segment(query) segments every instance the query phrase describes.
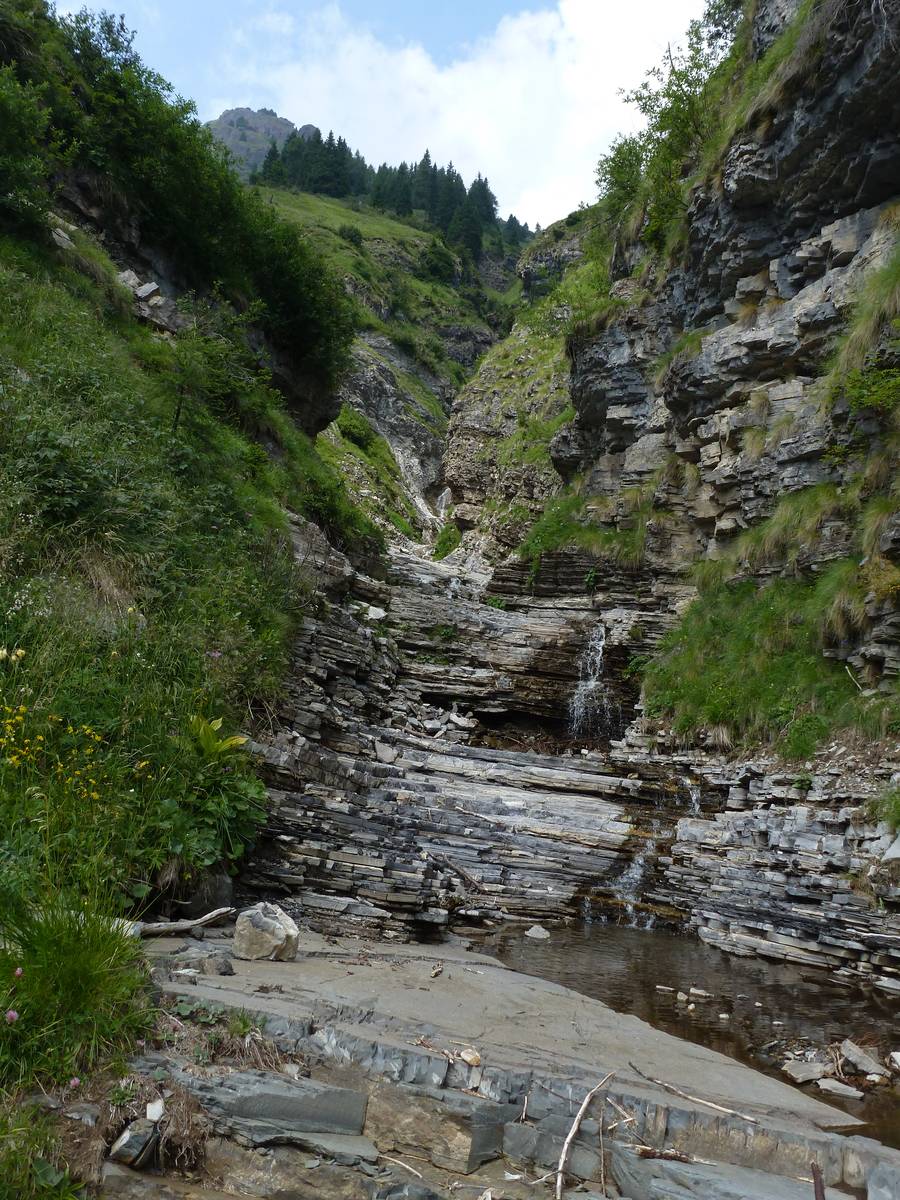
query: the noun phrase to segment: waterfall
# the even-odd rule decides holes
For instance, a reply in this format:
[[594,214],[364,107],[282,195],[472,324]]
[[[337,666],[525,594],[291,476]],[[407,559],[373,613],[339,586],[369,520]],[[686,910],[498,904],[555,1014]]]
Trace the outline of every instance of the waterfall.
[[604,681],[604,652],[606,640],[606,628],[599,622],[594,628],[581,654],[579,661],[579,681],[569,703],[569,727],[571,735],[575,737],[607,732],[611,723],[612,712]]
[[636,914],[636,908],[641,898],[648,876],[652,873],[654,864],[654,855],[650,847],[645,847],[636,855],[617,881],[617,893],[623,903],[623,907],[628,919],[627,924],[633,927],[648,929],[656,922],[652,913]]

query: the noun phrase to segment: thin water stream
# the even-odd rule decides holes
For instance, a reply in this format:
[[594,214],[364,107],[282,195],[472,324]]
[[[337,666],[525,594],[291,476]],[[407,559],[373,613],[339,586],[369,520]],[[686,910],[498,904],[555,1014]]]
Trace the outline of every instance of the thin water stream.
[[[900,999],[872,995],[834,983],[825,974],[788,965],[730,956],[687,935],[596,922],[575,927],[553,928],[550,940],[536,943],[519,930],[502,930],[483,947],[514,969],[556,982],[607,1004],[616,1011],[633,1014],[657,1028],[718,1051],[784,1080],[780,1070],[787,1047],[808,1045],[820,1048],[848,1037],[883,1051],[900,1050]],[[836,1102],[812,1087],[813,1094],[869,1123],[864,1133],[900,1149],[900,1087],[880,1087],[868,1093],[863,1101]],[[713,994],[711,1000],[694,1000],[693,1012],[675,998],[678,990],[687,993],[692,986]],[[657,985],[675,990],[660,992]]]

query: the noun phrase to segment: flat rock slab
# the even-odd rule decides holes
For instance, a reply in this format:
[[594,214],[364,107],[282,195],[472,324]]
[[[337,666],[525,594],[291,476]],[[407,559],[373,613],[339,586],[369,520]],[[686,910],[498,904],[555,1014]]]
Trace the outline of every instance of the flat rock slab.
[[[255,1126],[264,1126],[260,1133],[273,1132],[261,1141],[276,1141],[279,1130],[285,1134],[335,1134],[357,1136],[363,1133],[368,1097],[365,1093],[331,1085],[310,1079],[297,1079],[262,1071],[237,1071],[196,1075],[162,1059],[148,1057],[135,1064],[150,1071],[161,1066],[169,1071],[172,1078],[194,1094],[209,1113],[221,1121],[247,1122],[248,1132]],[[294,1140],[286,1135],[283,1140]]]
[[[613,1145],[611,1161],[611,1175],[619,1190],[631,1200],[812,1200],[812,1181],[791,1179],[741,1167],[694,1163],[687,1164],[671,1160],[641,1158],[627,1147]],[[847,1200],[846,1193],[827,1188],[825,1192],[826,1200]]]
[[782,1071],[796,1083],[801,1084],[820,1080],[833,1071],[833,1067],[829,1064],[813,1061],[809,1062],[797,1060],[791,1060],[783,1064]]
[[[482,1080],[498,1070],[521,1073],[526,1080],[535,1074],[599,1079],[614,1070],[617,1082],[633,1084],[636,1090],[692,1108],[634,1076],[630,1061],[650,1077],[676,1084],[684,1092],[766,1117],[779,1116],[826,1128],[844,1128],[860,1123],[814,1098],[709,1049],[679,1039],[559,985],[511,971],[489,957],[450,946],[390,945],[347,939],[346,946],[331,946],[320,936],[302,930],[297,963],[235,962],[235,976],[199,978],[189,991],[192,999],[216,1002],[295,1021],[312,1017],[317,1027],[357,1026],[369,1045],[383,1042],[413,1051],[423,1034],[431,1043],[436,1060],[441,1050],[473,1045],[482,1057]],[[151,953],[165,952],[165,939],[147,943]],[[497,1100],[508,1100],[481,1085],[481,1094]],[[431,977],[437,957],[444,963],[440,976]],[[278,985],[281,991],[261,994],[255,989]],[[171,992],[183,991],[176,982],[162,985]],[[468,1076],[454,1086],[470,1086],[474,1076]]]

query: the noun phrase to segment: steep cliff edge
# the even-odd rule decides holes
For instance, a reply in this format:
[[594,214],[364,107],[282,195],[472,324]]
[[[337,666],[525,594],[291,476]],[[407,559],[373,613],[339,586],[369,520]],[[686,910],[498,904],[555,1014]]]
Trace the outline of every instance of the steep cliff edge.
[[[653,198],[639,192],[617,220],[601,201],[594,222],[606,226],[608,281],[593,297],[593,312],[570,307],[566,324],[574,420],[556,432],[548,450],[565,490],[542,478],[544,495],[560,490],[521,544],[519,557],[498,567],[493,586],[503,592],[591,591],[600,616],[636,654],[646,655],[665,628],[675,626],[694,585],[703,593],[662,661],[646,675],[652,710],[675,717],[680,734],[727,742],[773,735],[779,722],[774,709],[729,711],[677,687],[671,671],[687,674],[722,649],[710,632],[697,629],[703,613],[715,622],[740,609],[747,625],[763,624],[760,596],[794,610],[803,633],[781,645],[809,679],[779,680],[790,749],[803,756],[832,728],[862,723],[870,732],[895,726],[898,668],[896,435],[898,271],[898,97],[892,83],[899,16],[894,5],[758,5],[726,117],[698,151],[682,217],[670,221],[665,249],[653,240]],[[484,525],[498,471],[474,473],[469,446],[475,437],[488,444],[503,432],[502,404],[489,419],[461,410],[451,426],[447,473],[455,486],[462,528]],[[633,593],[635,638],[604,613],[619,607],[623,578]],[[881,693],[868,706],[851,703],[858,688]],[[819,652],[852,668],[856,681],[821,660]],[[526,486],[506,504],[529,505],[533,491]],[[520,369],[520,385],[538,368],[527,362]],[[753,669],[741,685],[753,688]]]

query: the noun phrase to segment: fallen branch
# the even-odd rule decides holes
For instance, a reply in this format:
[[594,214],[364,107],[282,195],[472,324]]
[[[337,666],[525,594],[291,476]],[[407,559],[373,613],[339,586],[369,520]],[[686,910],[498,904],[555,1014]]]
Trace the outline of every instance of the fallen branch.
[[162,936],[187,933],[195,927],[208,925],[224,919],[233,916],[236,910],[230,907],[224,907],[213,911],[200,918],[175,921],[143,922],[142,921],[124,922],[134,936],[143,937]]
[[460,876],[464,882],[468,883],[473,889],[484,894],[487,890],[481,882],[465,868],[458,864],[453,862],[443,855],[432,853],[428,854],[434,861]]
[[862,686],[855,677],[848,666],[845,663],[845,668],[849,676],[852,681],[860,691],[864,690]]
[[652,1078],[640,1070],[633,1062],[629,1061],[629,1066],[640,1077],[646,1081],[691,1102],[700,1104],[722,1113],[739,1118],[753,1124],[759,1123],[756,1118],[740,1112],[689,1094],[668,1083]]
[[587,1093],[576,1115],[572,1125],[565,1139],[562,1149],[557,1170],[555,1194],[557,1200],[561,1200],[563,1190],[565,1170],[571,1146],[579,1129],[585,1114],[591,1102],[595,1097],[608,1083],[615,1072],[610,1072],[592,1089]]

